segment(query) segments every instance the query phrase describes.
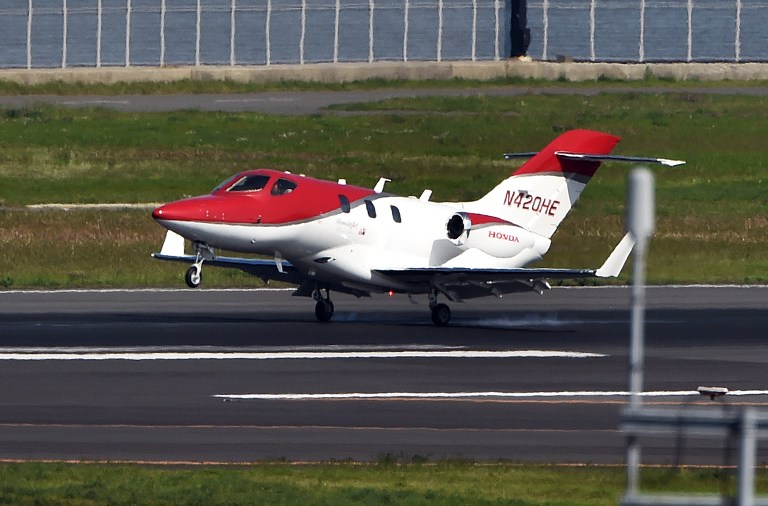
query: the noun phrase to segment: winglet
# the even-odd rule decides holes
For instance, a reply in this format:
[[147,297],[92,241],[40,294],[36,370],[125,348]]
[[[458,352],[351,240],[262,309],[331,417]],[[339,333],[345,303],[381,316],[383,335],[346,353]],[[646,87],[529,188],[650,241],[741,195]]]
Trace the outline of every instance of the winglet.
[[161,251],[161,255],[168,256],[184,256],[184,238],[175,232],[169,230],[166,235]]
[[635,244],[635,240],[630,234],[626,234],[600,268],[595,271],[595,275],[598,277],[616,277],[621,271]]

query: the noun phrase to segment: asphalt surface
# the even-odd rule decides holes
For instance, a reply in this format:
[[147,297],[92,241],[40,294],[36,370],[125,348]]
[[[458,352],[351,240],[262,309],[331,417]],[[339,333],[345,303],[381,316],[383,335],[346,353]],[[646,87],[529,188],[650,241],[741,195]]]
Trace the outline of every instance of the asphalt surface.
[[[623,463],[625,435],[619,430],[621,414],[627,403],[629,288],[555,289],[541,296],[527,294],[454,305],[451,327],[432,327],[425,300],[410,302],[406,296],[357,299],[340,295],[334,298],[337,314],[330,324],[315,323],[311,300],[291,297],[289,291],[208,291],[0,292],[0,459],[32,459],[167,462],[245,462],[269,459],[304,461],[427,457],[574,463]],[[646,403],[658,407],[709,406],[719,410],[768,404],[765,368],[768,357],[768,287],[680,287],[649,289],[645,379]],[[656,437],[643,440],[643,463],[734,464],[738,456],[733,441]],[[728,387],[733,393],[714,402],[693,392],[701,385]],[[761,447],[757,462],[765,462],[768,452]]]
[[[187,109],[207,111],[234,112],[258,112],[272,114],[305,115],[333,112],[326,108],[333,105],[379,101],[391,98],[434,96],[498,96],[559,95],[592,96],[602,93],[647,93],[716,94],[762,96],[768,95],[768,87],[691,87],[670,88],[648,87],[566,87],[488,86],[479,88],[433,89],[408,89],[398,88],[375,90],[343,91],[273,91],[237,94],[182,94],[166,95],[74,96],[38,95],[0,96],[0,107],[11,108],[31,107],[37,104],[52,104],[70,107],[96,107],[131,112],[164,112]],[[377,114],[367,110],[366,114]]]

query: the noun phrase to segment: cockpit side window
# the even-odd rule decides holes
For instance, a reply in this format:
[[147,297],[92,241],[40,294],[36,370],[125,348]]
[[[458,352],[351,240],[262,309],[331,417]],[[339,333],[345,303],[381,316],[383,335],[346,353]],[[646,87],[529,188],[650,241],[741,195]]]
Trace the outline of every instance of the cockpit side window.
[[339,194],[340,207],[343,213],[350,213],[351,209],[350,202],[348,198],[345,195]]
[[243,177],[243,178],[229,188],[228,191],[233,192],[250,192],[262,190],[266,185],[270,179],[269,175],[257,174]]
[[297,187],[296,183],[287,179],[281,178],[276,181],[271,190],[271,195],[284,195],[290,193]]
[[372,201],[368,200],[364,200],[365,204],[368,215],[371,218],[376,218],[377,215],[375,207]]

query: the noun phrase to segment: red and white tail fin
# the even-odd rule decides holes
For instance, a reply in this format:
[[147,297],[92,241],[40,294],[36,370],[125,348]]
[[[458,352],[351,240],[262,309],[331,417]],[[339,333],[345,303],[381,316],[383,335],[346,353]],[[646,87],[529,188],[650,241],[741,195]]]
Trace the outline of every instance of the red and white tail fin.
[[[484,214],[498,217],[527,229],[546,238],[550,238],[577,200],[588,182],[601,164],[600,155],[608,155],[621,138],[605,133],[586,130],[571,130],[560,135],[485,196],[476,202],[466,205]],[[587,157],[579,155],[593,155]]]

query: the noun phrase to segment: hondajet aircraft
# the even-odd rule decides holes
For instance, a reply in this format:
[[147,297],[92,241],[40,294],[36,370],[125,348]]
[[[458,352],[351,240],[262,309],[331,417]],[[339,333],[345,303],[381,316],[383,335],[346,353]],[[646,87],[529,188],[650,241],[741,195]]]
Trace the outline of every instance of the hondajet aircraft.
[[[441,326],[450,322],[450,306],[437,300],[440,295],[453,302],[482,296],[531,291],[542,293],[550,287],[548,279],[607,277],[618,276],[635,243],[630,235],[625,236],[599,269],[528,268],[524,266],[540,260],[550,247],[551,238],[603,160],[612,160],[677,165],[685,162],[665,159],[615,156],[608,155],[620,139],[607,133],[585,130],[570,130],[560,135],[538,153],[506,154],[506,158],[526,157],[531,158],[479,200],[459,203],[430,201],[431,192],[426,189],[420,198],[395,196],[382,191],[387,179],[381,179],[373,189],[349,185],[345,181],[331,182],[274,170],[260,169],[238,173],[217,186],[210,194],[169,203],[154,210],[152,216],[168,231],[160,253],[152,255],[157,259],[192,263],[186,273],[186,283],[192,288],[201,284],[203,264],[240,269],[268,281],[272,279],[299,285],[294,295],[311,297],[316,301],[315,312],[318,321],[330,321],[335,311],[329,292],[336,291],[364,297],[376,292],[427,294],[433,322]],[[217,249],[265,255],[270,258],[239,258],[217,254]],[[192,243],[194,255],[185,254],[185,238]]]

